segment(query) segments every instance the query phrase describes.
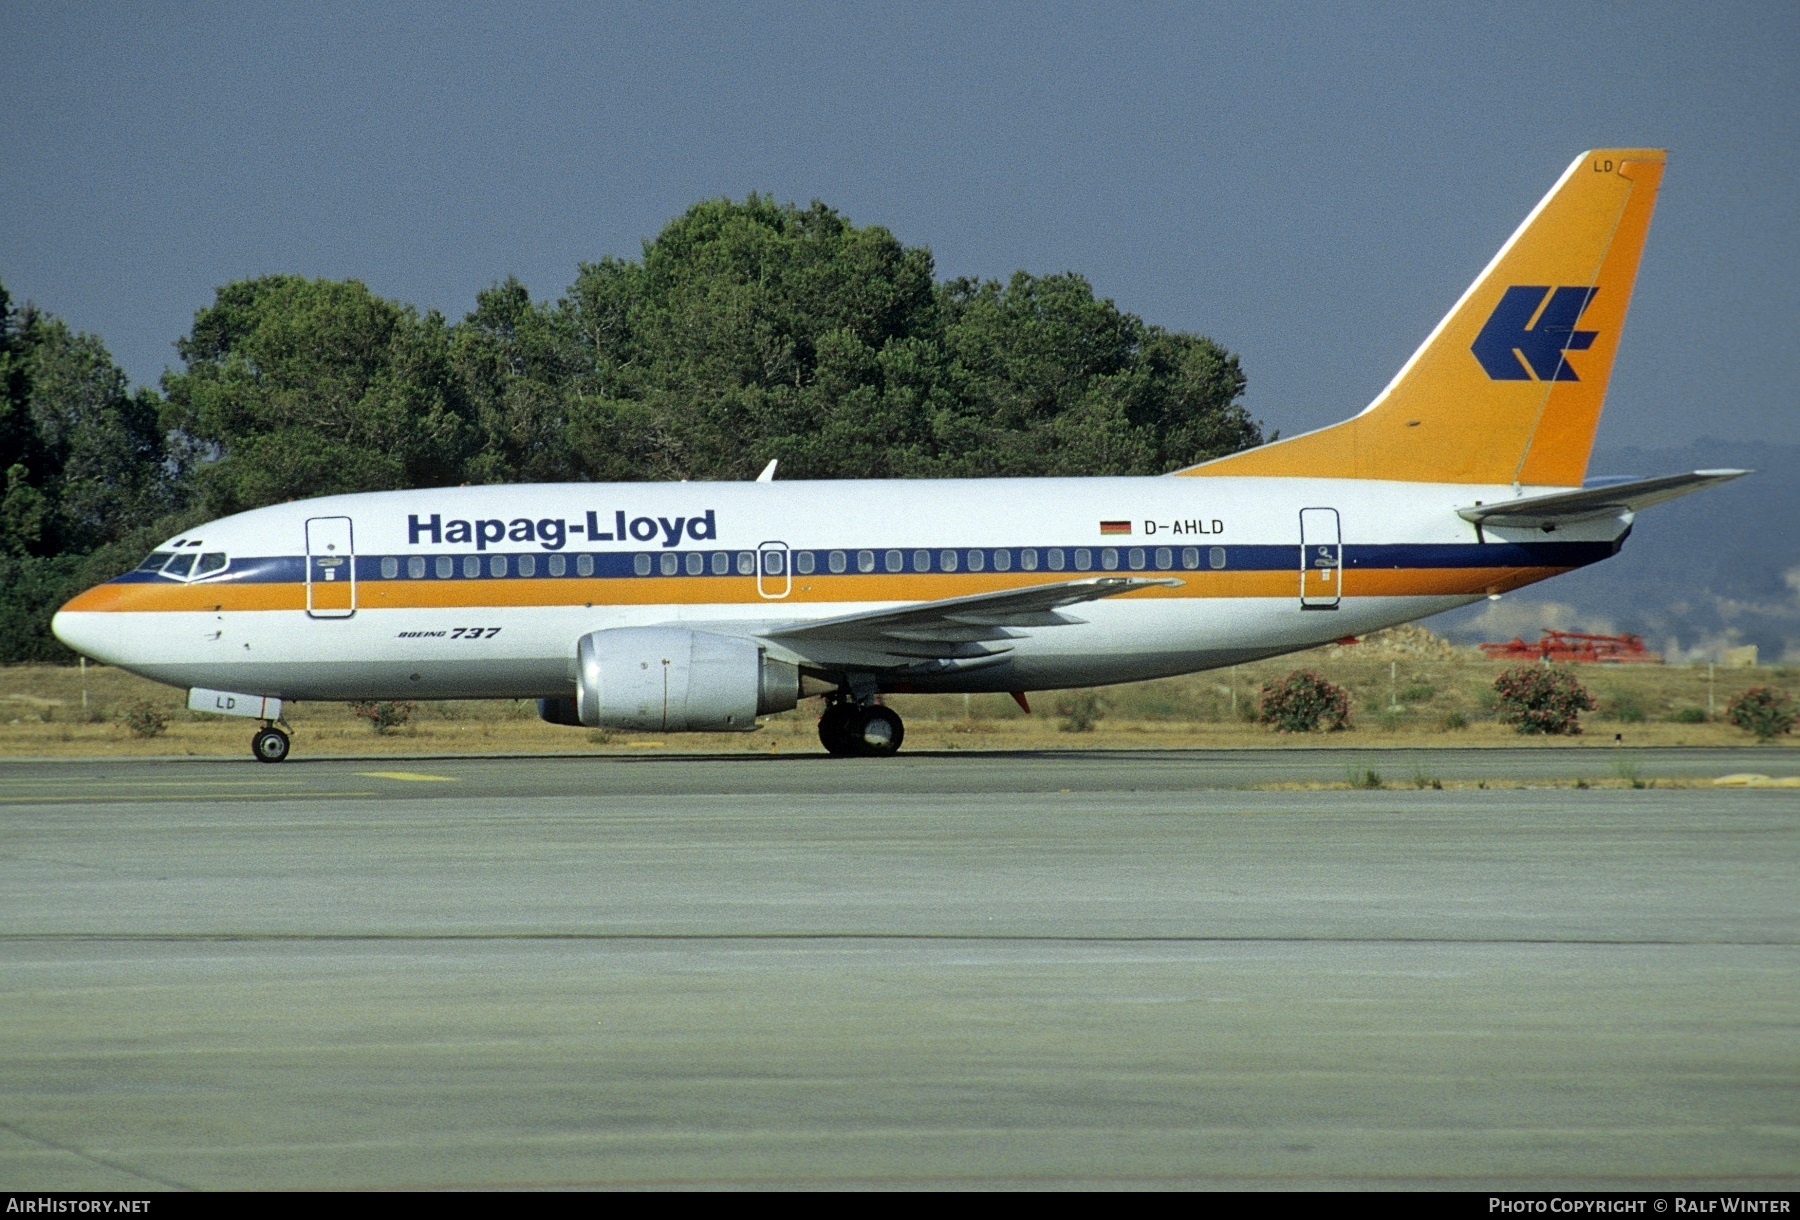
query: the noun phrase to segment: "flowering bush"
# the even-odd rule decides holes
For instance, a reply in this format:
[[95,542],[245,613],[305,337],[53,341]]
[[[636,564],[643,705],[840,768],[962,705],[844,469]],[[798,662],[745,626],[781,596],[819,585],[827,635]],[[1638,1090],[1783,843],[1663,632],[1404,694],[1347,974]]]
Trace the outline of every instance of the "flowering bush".
[[1279,732],[1339,731],[1348,727],[1349,704],[1347,692],[1313,672],[1304,670],[1291,673],[1280,683],[1266,683],[1261,687],[1257,723],[1273,725]]
[[1541,665],[1524,665],[1511,668],[1502,673],[1493,684],[1498,719],[1525,734],[1580,735],[1579,713],[1597,708],[1594,699],[1570,672]]
[[168,715],[155,704],[147,700],[138,700],[127,706],[118,716],[119,723],[133,735],[140,738],[150,738],[160,735],[167,729]]
[[408,723],[416,709],[416,705],[411,702],[379,701],[358,701],[349,705],[357,717],[368,720],[374,732],[382,734]]
[[1104,715],[1104,703],[1098,695],[1091,691],[1080,691],[1059,702],[1056,708],[1057,713],[1064,718],[1060,729],[1065,732],[1090,732]]
[[1766,687],[1752,687],[1733,698],[1727,708],[1726,717],[1729,722],[1755,735],[1759,741],[1766,741],[1792,730],[1796,719],[1791,697],[1784,691]]

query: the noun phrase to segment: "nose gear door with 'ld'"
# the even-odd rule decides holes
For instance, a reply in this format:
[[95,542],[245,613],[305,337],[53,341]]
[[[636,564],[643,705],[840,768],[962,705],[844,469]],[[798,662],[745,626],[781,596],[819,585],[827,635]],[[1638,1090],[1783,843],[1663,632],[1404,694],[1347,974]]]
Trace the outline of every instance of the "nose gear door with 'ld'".
[[306,573],[307,611],[314,618],[341,618],[353,615],[356,607],[356,586],[352,523],[349,517],[323,517],[306,520],[307,569]]
[[1341,600],[1342,548],[1338,511],[1331,508],[1304,508],[1300,514],[1301,536],[1301,605],[1306,610],[1337,609]]

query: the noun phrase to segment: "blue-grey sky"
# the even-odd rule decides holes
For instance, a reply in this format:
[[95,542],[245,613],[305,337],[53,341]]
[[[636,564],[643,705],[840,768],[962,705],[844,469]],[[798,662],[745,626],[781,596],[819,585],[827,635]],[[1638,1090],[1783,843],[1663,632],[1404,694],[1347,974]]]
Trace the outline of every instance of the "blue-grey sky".
[[513,273],[539,297],[558,297],[582,261],[627,255],[696,199],[758,191],[803,203],[813,198],[933,251],[940,277],[1079,270],[1108,298],[1155,323],[1207,333],[1243,356],[1253,413],[1290,435],[1365,406],[1576,153],[1602,145],[1668,146],[1672,155],[1613,383],[1600,444],[1679,445],[1700,436],[1800,442],[1800,4],[1733,4],[1201,4],[177,5],[11,3],[0,42],[0,282],[104,340],[135,380],[154,382],[217,285],[270,272],[363,280],[379,293],[460,318],[478,290]]

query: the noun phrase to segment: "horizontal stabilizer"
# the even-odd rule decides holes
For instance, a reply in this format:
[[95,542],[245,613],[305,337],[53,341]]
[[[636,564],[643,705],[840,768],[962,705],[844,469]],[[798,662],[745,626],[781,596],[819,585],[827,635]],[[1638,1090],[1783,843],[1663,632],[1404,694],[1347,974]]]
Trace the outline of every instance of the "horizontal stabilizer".
[[1635,511],[1752,473],[1742,469],[1700,471],[1636,480],[1566,492],[1470,506],[1457,510],[1459,516],[1472,523],[1515,528],[1538,528]]

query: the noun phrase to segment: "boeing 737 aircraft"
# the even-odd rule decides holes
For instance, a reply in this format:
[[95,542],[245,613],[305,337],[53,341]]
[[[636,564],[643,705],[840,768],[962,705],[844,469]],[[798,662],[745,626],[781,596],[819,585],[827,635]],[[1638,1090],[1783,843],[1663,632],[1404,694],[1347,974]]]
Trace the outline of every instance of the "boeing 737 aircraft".
[[1588,458],[1665,160],[1663,151],[1616,149],[1579,156],[1371,406],[1348,421],[1160,477],[496,486],[342,495],[242,512],[169,539],[133,571],[75,597],[54,617],[55,634],[78,653],[190,691],[189,707],[261,719],[252,750],[264,762],[287,757],[283,701],[531,697],[552,723],[663,732],[753,730],[758,718],[823,694],[820,740],[833,755],[888,755],[900,747],[904,727],[882,692],[1024,692],[1172,676],[1289,652],[1438,613],[1602,560],[1619,551],[1639,509],[1745,473],[1719,470],[1584,485]]

